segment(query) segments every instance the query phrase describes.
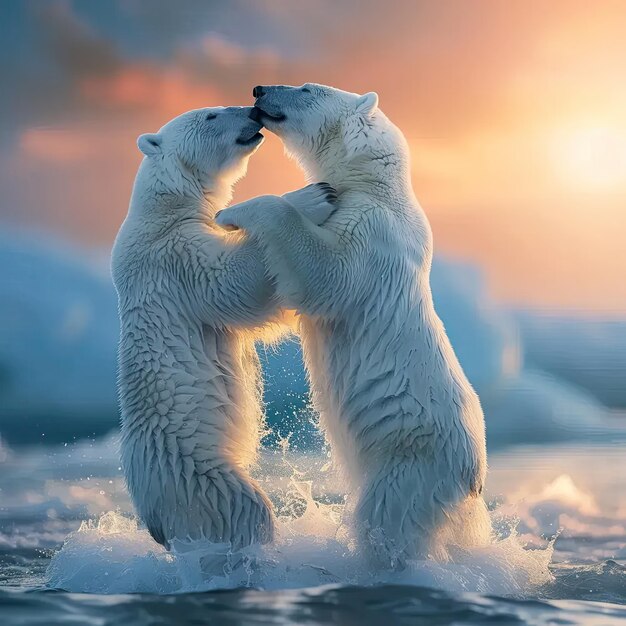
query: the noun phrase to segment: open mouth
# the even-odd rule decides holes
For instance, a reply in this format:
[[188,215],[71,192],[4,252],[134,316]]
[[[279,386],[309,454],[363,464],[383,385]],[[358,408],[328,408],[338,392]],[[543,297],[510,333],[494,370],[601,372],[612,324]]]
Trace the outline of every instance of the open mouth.
[[246,127],[242,130],[240,135],[236,140],[237,145],[248,146],[258,144],[264,138],[260,131],[261,131],[263,127],[261,123],[255,120],[247,122]]
[[257,104],[255,104],[250,115],[251,118],[258,122],[262,124],[267,121],[275,122],[279,122],[283,121],[287,118],[283,113],[277,112],[269,112],[261,107]]
[[236,144],[245,146],[253,145],[261,141],[264,137],[260,132],[256,132],[250,136],[246,135],[243,135],[236,139]]

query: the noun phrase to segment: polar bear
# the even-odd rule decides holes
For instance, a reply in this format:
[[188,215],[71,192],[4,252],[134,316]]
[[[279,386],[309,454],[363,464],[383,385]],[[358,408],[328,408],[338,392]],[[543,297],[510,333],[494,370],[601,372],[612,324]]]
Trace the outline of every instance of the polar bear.
[[267,196],[251,205],[245,203],[222,211],[215,221],[222,226],[241,228],[262,247],[270,274],[275,277],[282,302],[302,313],[300,332],[315,404],[334,455],[351,483],[357,535],[366,554],[380,567],[403,567],[406,560],[428,556],[447,558],[453,545],[465,547],[486,544],[490,536],[489,518],[481,495],[486,473],[485,426],[479,400],[464,374],[433,305],[429,280],[433,246],[430,226],[412,191],[408,147],[400,130],[380,111],[376,93],[359,95],[316,84],[297,86],[256,86],[254,117],[282,139],[288,154],[298,160],[310,180],[327,180],[339,193],[336,211],[321,228],[277,197]]
[[[218,107],[190,111],[169,122],[158,133],[142,135],[137,144],[145,156],[137,174],[127,216],[117,236],[112,255],[112,273],[118,295],[121,330],[119,350],[119,390],[122,420],[121,457],[129,491],[138,513],[156,541],[169,547],[172,540],[206,540],[230,544],[233,549],[272,539],[275,525],[270,501],[247,471],[255,458],[262,427],[260,368],[253,341],[282,319],[258,248],[239,234],[227,234],[213,223],[214,213],[229,201],[233,183],[244,173],[249,158],[262,142],[261,125],[249,117],[252,107]],[[326,185],[313,185],[284,197],[319,223],[332,211],[332,192]]]

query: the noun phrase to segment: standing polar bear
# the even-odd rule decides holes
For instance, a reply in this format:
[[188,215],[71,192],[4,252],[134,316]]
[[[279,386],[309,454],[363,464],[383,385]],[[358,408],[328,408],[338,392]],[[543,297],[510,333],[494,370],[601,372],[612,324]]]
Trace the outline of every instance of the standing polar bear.
[[323,429],[356,494],[354,514],[361,545],[376,564],[400,568],[407,559],[432,555],[445,559],[451,544],[467,547],[485,543],[491,534],[488,515],[481,495],[486,471],[485,425],[479,401],[462,370],[433,306],[429,278],[432,255],[432,240],[430,226],[412,191],[408,148],[403,135],[379,109],[376,93],[361,96],[314,83],[297,88],[286,86],[255,87],[255,117],[284,141],[287,152],[301,164],[310,180],[327,180],[339,193],[336,211],[320,228],[279,198],[268,196],[253,204],[245,203],[222,211],[216,220],[221,226],[243,228],[263,249],[270,274],[275,277],[282,303],[303,313],[300,328],[305,360]]
[[[118,234],[112,256],[113,279],[118,293],[121,333],[119,352],[119,389],[122,418],[122,462],[133,503],[155,540],[168,547],[173,539],[230,543],[233,549],[273,539],[274,519],[269,500],[247,471],[254,460],[262,428],[259,364],[253,341],[264,333],[259,326],[280,320],[276,299],[258,248],[238,235],[229,235],[213,225],[214,213],[229,201],[233,183],[244,173],[249,158],[262,141],[261,125],[249,118],[251,107],[197,109],[175,118],[155,134],[141,135],[137,144],[145,156],[137,174],[128,214]],[[319,223],[331,212],[327,185],[312,186],[284,196]]]

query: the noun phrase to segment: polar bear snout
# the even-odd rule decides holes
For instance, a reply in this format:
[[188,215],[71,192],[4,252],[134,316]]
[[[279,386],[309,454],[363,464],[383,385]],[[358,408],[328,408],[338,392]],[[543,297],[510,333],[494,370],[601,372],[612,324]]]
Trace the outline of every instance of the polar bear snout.
[[256,122],[257,122],[262,125],[262,110],[255,106],[251,109],[250,115],[249,113],[249,118]]
[[263,135],[259,131],[264,127],[258,122],[250,120],[252,121],[242,129],[235,142],[240,145],[246,146],[259,143],[263,139]]
[[255,98],[255,104],[250,115],[251,118],[265,125],[267,121],[272,122],[280,122],[286,119],[281,95],[292,89],[292,88],[284,86],[256,86],[253,90],[253,95]]

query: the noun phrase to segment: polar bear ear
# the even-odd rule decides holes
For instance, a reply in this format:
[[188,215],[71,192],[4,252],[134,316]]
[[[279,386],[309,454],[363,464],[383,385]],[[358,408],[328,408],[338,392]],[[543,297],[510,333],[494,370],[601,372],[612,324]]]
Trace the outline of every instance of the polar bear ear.
[[138,147],[143,154],[147,156],[152,156],[161,153],[162,147],[161,145],[162,141],[161,135],[147,133],[142,135],[138,138],[137,143]]
[[378,105],[379,98],[377,92],[368,92],[358,98],[356,106],[356,111],[362,114],[367,116],[371,115]]

